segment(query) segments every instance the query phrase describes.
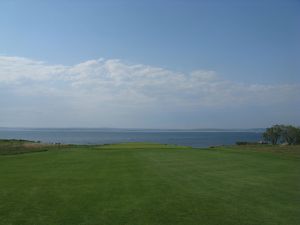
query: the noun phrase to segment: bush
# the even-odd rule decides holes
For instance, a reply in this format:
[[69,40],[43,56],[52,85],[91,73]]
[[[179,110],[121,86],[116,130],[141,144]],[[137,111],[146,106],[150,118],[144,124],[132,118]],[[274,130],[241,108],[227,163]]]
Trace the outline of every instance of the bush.
[[237,140],[236,145],[247,145],[249,143],[245,141],[238,141]]
[[236,145],[254,145],[267,144],[264,142],[252,142],[242,141],[238,141],[237,140]]

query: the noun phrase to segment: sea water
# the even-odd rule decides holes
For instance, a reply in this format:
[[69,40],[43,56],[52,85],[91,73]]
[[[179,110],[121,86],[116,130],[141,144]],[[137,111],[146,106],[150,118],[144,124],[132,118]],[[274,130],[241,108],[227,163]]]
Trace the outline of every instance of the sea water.
[[91,129],[18,129],[0,128],[0,139],[22,139],[45,142],[46,143],[80,144],[104,144],[130,142],[149,142],[165,144],[172,144],[196,147],[203,147],[234,144],[238,141],[259,142],[262,138],[262,132],[236,131],[179,131],[157,130],[137,130]]

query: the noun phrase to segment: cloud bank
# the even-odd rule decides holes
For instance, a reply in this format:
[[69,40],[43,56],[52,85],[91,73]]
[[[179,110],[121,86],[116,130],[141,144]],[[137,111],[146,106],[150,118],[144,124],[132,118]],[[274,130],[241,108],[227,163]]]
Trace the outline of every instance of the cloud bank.
[[[2,106],[0,110],[0,126],[16,125],[47,126],[104,126],[122,127],[123,126],[140,127],[152,125],[152,127],[170,126],[175,127],[184,126],[184,123],[176,122],[186,116],[196,114],[204,111],[209,115],[211,111],[223,111],[229,108],[238,110],[254,107],[261,108],[268,107],[272,110],[280,106],[288,107],[299,103],[300,89],[300,84],[283,84],[277,85],[255,84],[246,84],[224,79],[218,75],[215,71],[199,70],[188,73],[182,73],[162,68],[139,64],[130,64],[114,59],[107,60],[103,59],[91,60],[71,66],[61,65],[54,65],[39,61],[26,58],[16,57],[0,56],[0,102]],[[210,126],[207,122],[202,123],[197,119],[196,127]],[[163,124],[167,116],[169,123]],[[281,117],[285,111],[279,110]],[[193,126],[190,121],[187,126]]]

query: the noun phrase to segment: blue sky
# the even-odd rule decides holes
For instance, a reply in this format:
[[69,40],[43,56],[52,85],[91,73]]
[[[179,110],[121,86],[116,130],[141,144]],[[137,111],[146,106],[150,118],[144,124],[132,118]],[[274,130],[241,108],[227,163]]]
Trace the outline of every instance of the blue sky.
[[[300,2],[291,0],[279,1],[185,1],[181,0],[167,1],[79,1],[31,1],[1,0],[0,5],[0,77],[0,102],[4,106],[0,111],[0,126],[29,126],[148,127],[154,128],[239,127],[262,127],[277,123],[300,124],[298,100],[294,96],[299,94],[300,74]],[[168,84],[173,85],[174,90],[170,89]],[[88,104],[86,98],[92,100]],[[143,74],[142,79],[137,73]],[[40,88],[46,93],[41,94]],[[105,111],[100,105],[105,105]]]

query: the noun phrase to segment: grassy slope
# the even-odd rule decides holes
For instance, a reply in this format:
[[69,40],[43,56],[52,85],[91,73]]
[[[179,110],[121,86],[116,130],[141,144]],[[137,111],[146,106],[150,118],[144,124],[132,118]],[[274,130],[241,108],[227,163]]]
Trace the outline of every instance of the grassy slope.
[[201,150],[171,146],[147,144],[124,144],[116,145],[84,147],[77,146],[44,152],[18,155],[0,156],[0,224],[20,224],[24,225],[41,224],[45,225],[76,224],[89,225],[94,224],[163,225],[190,224],[221,225],[247,224],[256,225],[281,224],[285,225],[300,224],[300,163],[299,147],[292,149],[288,148],[286,152],[268,147],[259,150],[258,147],[232,147]]

